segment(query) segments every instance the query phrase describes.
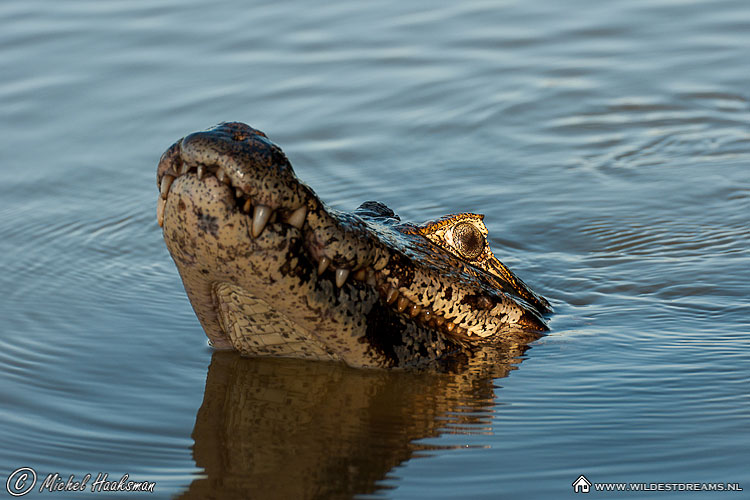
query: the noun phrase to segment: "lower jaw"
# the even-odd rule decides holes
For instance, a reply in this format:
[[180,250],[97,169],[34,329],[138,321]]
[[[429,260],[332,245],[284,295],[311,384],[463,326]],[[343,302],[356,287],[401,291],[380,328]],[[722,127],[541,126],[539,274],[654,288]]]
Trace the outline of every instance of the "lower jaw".
[[246,356],[294,357],[299,359],[322,360],[341,360],[340,356],[330,350],[310,331],[295,323],[288,317],[261,297],[241,287],[227,283],[218,283],[213,286],[213,291],[219,311],[219,321],[228,341],[237,351]]

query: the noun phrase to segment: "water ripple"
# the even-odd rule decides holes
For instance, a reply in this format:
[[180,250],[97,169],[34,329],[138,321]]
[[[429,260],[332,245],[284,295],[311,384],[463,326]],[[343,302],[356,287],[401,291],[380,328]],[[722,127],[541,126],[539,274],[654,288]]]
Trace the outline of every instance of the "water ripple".
[[[206,497],[199,463],[217,463],[242,485],[253,455],[261,469],[276,464],[286,486],[292,470],[320,480],[311,486],[398,497],[497,496],[558,498],[580,472],[605,480],[721,480],[746,482],[750,240],[750,100],[747,83],[750,10],[744,1],[455,2],[438,7],[424,2],[326,3],[313,9],[298,3],[270,2],[254,5],[169,0],[116,2],[0,2],[0,101],[3,107],[0,178],[0,283],[1,469],[23,464],[78,474],[94,467],[160,478],[160,496]],[[517,371],[437,380],[405,374],[352,373],[342,368],[236,360],[235,375],[221,380],[221,368],[206,371],[211,354],[155,223],[155,166],[160,153],[174,140],[192,131],[235,118],[261,128],[284,148],[301,178],[334,206],[349,209],[370,198],[386,202],[406,219],[420,221],[463,210],[484,213],[496,255],[554,304],[550,333],[527,351]],[[247,429],[222,445],[215,432],[234,426]],[[299,434],[277,432],[278,425],[296,423]],[[308,468],[293,467],[306,452]],[[211,413],[228,401],[227,413]]]

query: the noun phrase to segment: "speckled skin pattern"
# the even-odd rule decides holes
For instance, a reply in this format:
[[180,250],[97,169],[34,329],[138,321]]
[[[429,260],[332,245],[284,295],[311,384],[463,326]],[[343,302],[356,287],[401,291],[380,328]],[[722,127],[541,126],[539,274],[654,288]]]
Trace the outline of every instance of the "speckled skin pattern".
[[339,360],[356,367],[422,367],[443,363],[490,345],[518,347],[538,338],[547,329],[542,316],[552,311],[547,301],[533,292],[495,257],[486,241],[487,231],[479,214],[460,214],[417,225],[403,222],[386,205],[368,201],[349,214],[328,208],[308,186],[298,180],[283,151],[259,131],[241,123],[223,123],[211,129],[186,136],[163,153],[156,177],[160,192],[156,215],[168,248],[176,264],[193,308],[214,348],[239,350],[243,355]]

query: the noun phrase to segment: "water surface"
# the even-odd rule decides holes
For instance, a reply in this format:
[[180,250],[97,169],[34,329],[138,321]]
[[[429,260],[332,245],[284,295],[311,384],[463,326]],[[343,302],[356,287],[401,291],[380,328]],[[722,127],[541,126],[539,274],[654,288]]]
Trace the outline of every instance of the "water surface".
[[[331,3],[313,8],[304,3],[180,2],[165,0],[116,2],[31,0],[0,3],[0,252],[3,271],[0,275],[0,490],[11,471],[27,465],[43,476],[106,472],[156,482],[154,498],[332,497],[443,498],[565,498],[580,473],[595,482],[740,482],[744,493],[695,493],[700,498],[740,498],[750,490],[750,142],[750,7],[744,1],[456,2]],[[524,354],[511,353],[459,375],[367,372],[325,363],[245,359],[210,352],[155,223],[155,162],[176,138],[225,120],[241,120],[266,132],[288,155],[300,177],[336,208],[351,209],[368,198],[385,202],[404,218],[419,221],[461,211],[484,213],[495,254],[555,306],[550,333]],[[660,499],[685,496],[677,492],[658,492]],[[26,498],[66,495],[35,492]]]

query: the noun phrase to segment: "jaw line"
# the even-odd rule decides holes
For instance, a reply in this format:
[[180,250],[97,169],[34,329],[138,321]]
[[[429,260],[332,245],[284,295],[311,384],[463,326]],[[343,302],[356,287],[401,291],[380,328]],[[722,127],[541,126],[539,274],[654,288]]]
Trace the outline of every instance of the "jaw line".
[[[167,200],[166,215],[179,209],[180,202],[174,203],[173,191],[180,192],[180,198],[190,199],[197,209],[196,220],[193,225],[203,225],[208,233],[217,232],[228,226],[233,228],[233,237],[222,239],[237,242],[237,247],[224,249],[239,257],[246,257],[233,263],[234,272],[211,276],[214,281],[226,281],[252,292],[268,287],[269,283],[258,275],[249,283],[236,281],[243,268],[252,267],[242,263],[252,254],[256,260],[262,254],[262,259],[268,261],[278,257],[278,248],[289,246],[293,238],[298,248],[306,249],[297,253],[297,259],[301,261],[307,256],[308,267],[315,267],[314,271],[308,268],[310,280],[327,281],[331,284],[329,301],[330,307],[334,309],[341,286],[333,286],[341,275],[340,269],[327,268],[321,275],[317,275],[320,264],[316,249],[311,247],[310,239],[305,237],[303,232],[275,218],[270,219],[257,239],[252,237],[253,216],[241,209],[244,202],[236,198],[233,186],[220,182],[215,176],[207,174],[200,181],[195,173],[191,172],[177,177],[171,184]],[[408,321],[431,328],[439,329],[446,335],[463,342],[470,342],[483,338],[431,309],[431,303],[418,300],[422,292],[401,284],[394,276],[386,274],[388,270],[362,269],[354,272],[349,271],[342,286],[367,285]],[[169,237],[183,226],[191,227],[191,224],[176,225],[173,229],[168,222],[165,226],[165,237],[176,241],[180,237]],[[212,338],[213,343],[218,346],[227,342]],[[329,215],[335,218],[338,212],[331,210]],[[294,322],[301,328],[306,328],[302,322]],[[280,308],[284,301],[277,301],[276,305]],[[220,259],[216,254],[207,258]],[[227,328],[222,325],[225,334]],[[262,247],[257,245],[262,241]]]

